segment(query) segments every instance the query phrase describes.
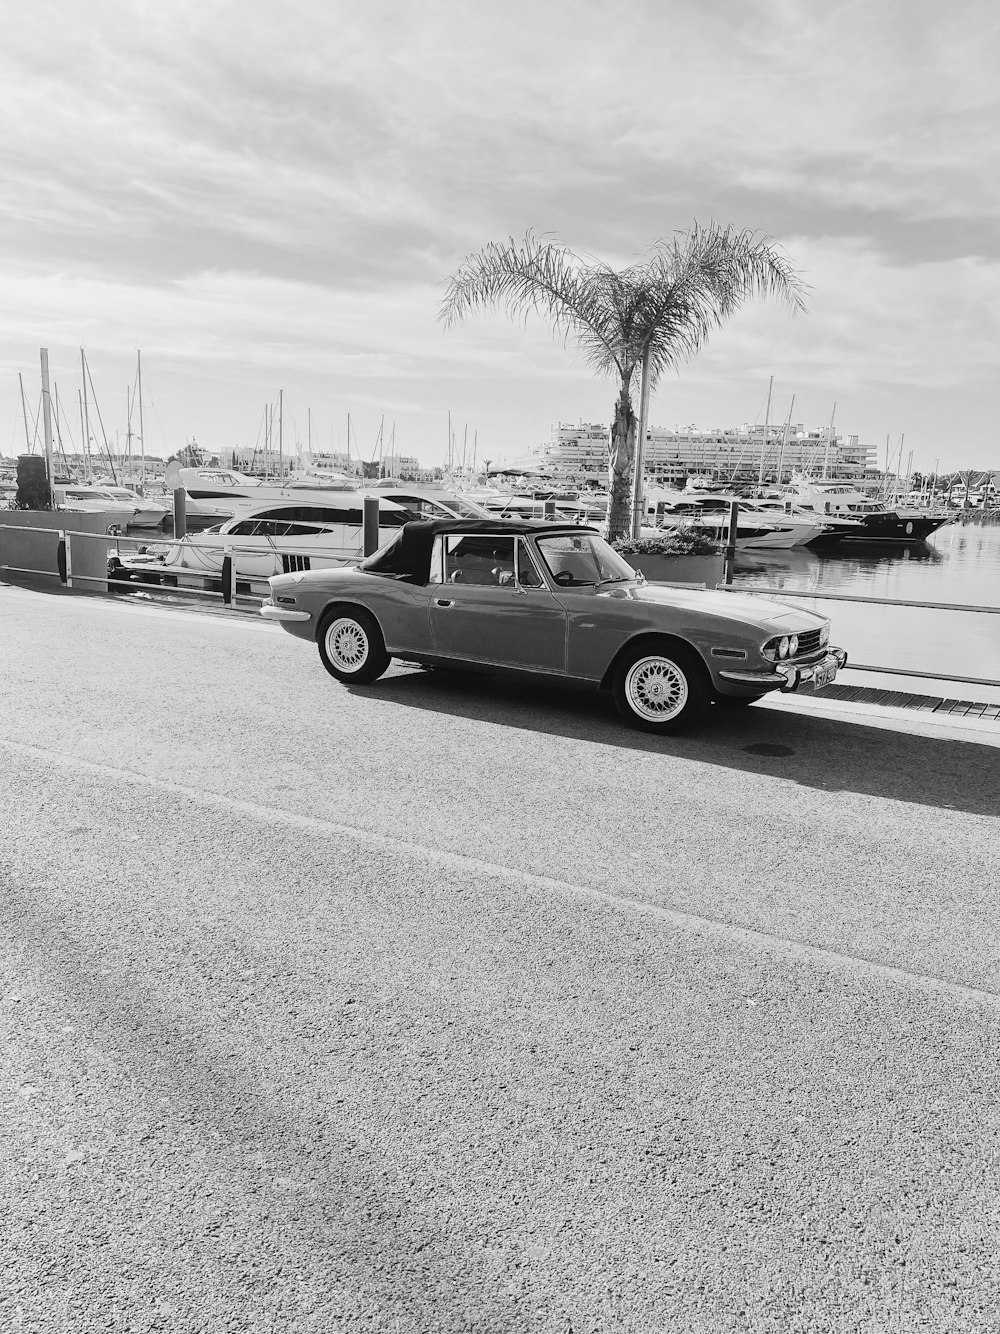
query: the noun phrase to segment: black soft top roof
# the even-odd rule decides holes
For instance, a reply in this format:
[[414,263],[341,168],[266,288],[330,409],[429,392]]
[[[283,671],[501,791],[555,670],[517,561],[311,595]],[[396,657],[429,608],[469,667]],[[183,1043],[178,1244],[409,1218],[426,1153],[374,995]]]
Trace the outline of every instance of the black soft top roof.
[[596,532],[594,528],[585,525],[553,523],[541,520],[501,519],[457,519],[434,519],[414,521],[405,523],[391,542],[361,562],[359,568],[370,573],[396,578],[417,584],[427,584],[429,577],[431,556],[434,539],[438,534],[461,533],[471,536],[484,535],[512,536],[533,533],[555,534],[569,532]]

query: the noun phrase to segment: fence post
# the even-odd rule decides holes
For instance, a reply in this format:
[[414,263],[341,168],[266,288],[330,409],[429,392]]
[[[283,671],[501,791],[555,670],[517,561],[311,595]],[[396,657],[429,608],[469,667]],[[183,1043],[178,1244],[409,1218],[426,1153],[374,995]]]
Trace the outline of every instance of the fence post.
[[233,563],[229,548],[227,548],[223,559],[221,585],[224,605],[231,606],[233,599]]
[[173,493],[174,527],[174,538],[184,538],[187,532],[186,515],[186,492],[184,488],[176,488]]
[[68,569],[68,544],[65,530],[58,530],[57,537],[57,568],[60,580],[63,585],[69,584]]
[[724,584],[732,585],[738,525],[739,505],[738,501],[733,501],[730,505],[729,523],[727,543],[725,551],[724,574]]
[[363,500],[363,553],[366,557],[372,554],[379,548],[379,501],[377,496],[365,496]]

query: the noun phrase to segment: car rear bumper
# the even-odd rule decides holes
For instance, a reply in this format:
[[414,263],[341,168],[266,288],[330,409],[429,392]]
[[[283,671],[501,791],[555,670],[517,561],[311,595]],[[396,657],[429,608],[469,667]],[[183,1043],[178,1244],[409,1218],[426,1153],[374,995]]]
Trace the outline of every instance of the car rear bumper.
[[804,682],[813,681],[817,676],[827,677],[832,667],[837,672],[846,666],[848,656],[845,650],[831,647],[822,658],[807,664],[783,663],[776,665],[773,671],[723,670],[718,674],[722,679],[743,686],[759,687],[765,690],[777,688],[783,692],[793,692]]

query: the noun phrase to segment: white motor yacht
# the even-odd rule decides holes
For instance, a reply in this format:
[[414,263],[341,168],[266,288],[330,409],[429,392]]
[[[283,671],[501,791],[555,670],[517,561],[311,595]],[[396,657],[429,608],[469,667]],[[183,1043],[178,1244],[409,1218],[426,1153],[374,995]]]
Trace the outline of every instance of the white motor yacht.
[[405,509],[413,519],[449,518],[486,518],[491,516],[483,506],[465,496],[439,488],[395,481],[385,485],[374,486],[365,493],[389,500]]
[[144,497],[137,492],[124,486],[103,484],[99,489],[104,493],[126,504],[134,505],[134,514],[128,525],[135,528],[160,528],[173,513],[173,506],[152,497]]
[[677,493],[674,500],[658,499],[652,509],[656,522],[663,526],[696,526],[701,529],[711,529],[719,541],[728,542],[730,504],[736,502],[739,506],[736,547],[751,549],[787,549],[805,545],[823,534],[825,527],[816,515],[808,519],[760,509],[752,502],[736,496],[713,493]]
[[[356,563],[363,555],[363,496],[356,492],[330,493],[325,496],[304,493],[290,500],[269,501],[212,528],[172,541],[150,546],[133,555],[113,553],[109,562],[109,577],[118,582],[141,582],[199,588],[219,588],[225,556],[231,556],[234,583],[245,586],[237,591],[267,593],[267,580],[275,574]],[[410,516],[403,507],[379,497],[379,544],[389,541]]]
[[56,509],[65,512],[88,513],[102,513],[111,516],[112,521],[124,529],[132,523],[136,512],[136,505],[134,501],[114,494],[112,489],[85,483],[66,483],[53,486]]
[[232,517],[269,502],[291,501],[304,494],[324,496],[354,491],[358,483],[342,475],[316,471],[290,475],[287,479],[271,479],[247,476],[230,469],[219,467],[183,468],[173,461],[167,468],[165,479],[167,487],[173,489],[184,488],[188,513],[203,517],[225,518]]
[[877,544],[913,543],[924,540],[952,518],[947,514],[929,514],[923,511],[888,505],[863,493],[849,482],[798,478],[793,485],[791,496],[800,506],[830,520],[853,519],[858,521],[857,530],[843,534],[841,541]]

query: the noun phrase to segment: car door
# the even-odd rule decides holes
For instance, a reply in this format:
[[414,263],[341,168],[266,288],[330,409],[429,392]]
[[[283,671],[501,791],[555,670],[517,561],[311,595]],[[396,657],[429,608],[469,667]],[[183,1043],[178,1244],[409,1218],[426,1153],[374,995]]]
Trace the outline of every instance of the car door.
[[440,656],[513,668],[562,674],[565,669],[566,615],[563,607],[545,586],[521,537],[455,533],[442,536],[440,565],[434,572],[437,581],[430,600],[430,621],[436,651]]

